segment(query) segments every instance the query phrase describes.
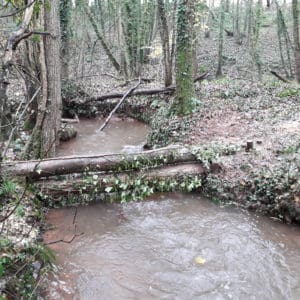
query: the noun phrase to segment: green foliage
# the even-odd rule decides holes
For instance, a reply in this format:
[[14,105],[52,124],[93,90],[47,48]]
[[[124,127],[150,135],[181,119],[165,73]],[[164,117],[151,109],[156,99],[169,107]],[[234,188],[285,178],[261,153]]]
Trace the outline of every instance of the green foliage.
[[54,260],[53,252],[45,246],[40,244],[28,246],[21,249],[17,248],[9,241],[5,239],[0,239],[0,250],[1,254],[0,261],[0,277],[5,287],[1,290],[0,296],[5,299],[6,296],[13,297],[13,299],[36,299],[37,297],[34,291],[36,287],[36,279],[41,273],[46,271],[52,264]]
[[299,88],[295,88],[291,87],[290,88],[286,88],[279,93],[278,94],[277,96],[281,98],[289,97],[294,96],[300,96],[300,90]]
[[191,149],[192,152],[196,157],[206,168],[209,168],[211,164],[216,163],[220,163],[221,161],[221,157],[225,155],[232,155],[236,154],[236,152],[240,150],[240,147],[236,145],[227,145],[211,144],[213,145],[203,146],[193,146]]
[[[195,120],[190,116],[177,117],[176,115],[169,115],[170,112],[168,104],[160,100],[154,101],[150,104],[157,108],[155,114],[153,114],[150,123],[152,129],[150,133],[147,138],[147,144],[151,145],[160,146],[165,146],[169,144],[176,143],[182,140],[186,135],[189,131],[191,127],[195,124]],[[194,98],[192,99],[194,111],[202,107],[202,102]]]
[[276,152],[279,154],[296,154],[296,153],[300,154],[300,143],[298,143],[294,144],[285,146],[281,149]]
[[16,215],[20,218],[24,217],[25,214],[25,210],[23,205],[21,204],[19,204],[16,209]]
[[162,192],[168,192],[179,191],[190,192],[195,190],[201,187],[202,181],[199,176],[183,176],[185,177],[178,176],[178,178],[170,178],[164,179],[156,178],[148,179],[144,176],[140,176],[136,178],[131,178],[128,180],[124,181],[119,178],[117,178],[109,182],[105,182],[109,184],[109,185],[105,190],[107,194],[113,193],[117,194],[113,197],[123,203],[130,201],[139,201],[144,199],[155,193]]
[[252,193],[249,196],[249,201],[257,203],[263,203],[265,207],[269,207],[268,212],[280,218],[284,218],[287,220],[296,218],[296,220],[300,221],[299,217],[296,212],[295,206],[299,205],[300,185],[300,174],[299,161],[292,161],[286,165],[285,163],[273,170],[263,170],[257,174],[252,174],[252,179],[248,182],[247,189],[249,186]]
[[15,193],[16,191],[16,183],[12,181],[9,179],[5,179],[0,186],[0,197],[8,196]]

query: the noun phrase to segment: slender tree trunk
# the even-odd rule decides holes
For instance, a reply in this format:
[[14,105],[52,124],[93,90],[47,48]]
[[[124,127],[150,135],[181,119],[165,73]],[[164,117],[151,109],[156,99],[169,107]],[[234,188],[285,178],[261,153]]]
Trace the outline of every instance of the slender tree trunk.
[[61,40],[61,76],[63,80],[67,80],[69,76],[69,69],[70,37],[70,17],[72,5],[72,0],[60,0],[60,18]]
[[240,28],[240,0],[237,0],[236,5],[235,23],[235,32],[234,34],[236,43],[239,45],[243,44],[242,43]]
[[225,0],[221,0],[219,18],[220,18],[219,23],[219,37],[218,56],[218,65],[217,69],[216,76],[219,77],[223,76],[222,68],[223,64],[223,49],[224,35],[224,31],[225,13],[224,8],[225,4]]
[[122,22],[122,18],[121,1],[123,0],[120,0],[118,10],[118,20],[117,18],[118,25],[117,23],[118,28],[117,32],[118,38],[118,43],[120,54],[119,53],[120,61],[120,71],[123,75],[126,80],[129,78],[128,63],[128,58],[126,50],[126,44],[124,38],[123,26]]
[[225,12],[228,13],[229,13],[230,9],[230,0],[225,0]]
[[256,3],[255,23],[253,24],[253,28],[251,31],[251,38],[250,36],[251,41],[251,45],[250,50],[253,60],[256,65],[260,81],[261,79],[262,81],[262,64],[260,52],[261,52],[260,45],[260,32],[262,19],[263,9],[262,4],[262,0],[258,0],[257,5]]
[[104,36],[105,30],[105,25],[104,18],[105,20],[103,5],[103,0],[96,0],[95,2],[95,6],[97,7],[99,14],[100,20],[99,20],[101,28],[101,30]]
[[247,15],[246,13],[247,21],[247,41],[248,47],[251,43],[252,34],[253,28],[253,0],[248,0]]
[[172,85],[172,56],[170,46],[170,41],[168,24],[166,14],[164,1],[162,0],[157,0],[158,7],[158,11],[160,23],[160,33],[163,51],[164,66],[165,80],[165,87]]
[[282,42],[283,37],[283,33],[284,21],[282,18],[282,13],[277,0],[275,0],[277,17],[277,31],[279,50],[280,54],[280,58],[283,70],[284,70],[286,78],[287,77],[289,77],[289,74],[286,65],[284,57],[283,48],[283,40]]
[[299,19],[300,17],[300,5],[298,1],[299,0],[294,0],[292,1],[293,19],[293,26],[294,46],[295,66],[295,74],[297,82],[300,83],[300,27]]

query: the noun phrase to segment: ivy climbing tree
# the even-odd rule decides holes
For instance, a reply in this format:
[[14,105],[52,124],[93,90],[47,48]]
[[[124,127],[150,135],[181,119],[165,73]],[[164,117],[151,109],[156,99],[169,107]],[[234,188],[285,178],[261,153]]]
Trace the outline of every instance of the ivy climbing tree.
[[176,94],[175,99],[171,107],[171,114],[184,115],[191,113],[194,108],[194,102],[195,92],[193,78],[193,31],[195,8],[195,4],[194,0],[180,0],[178,4],[177,20],[176,65]]

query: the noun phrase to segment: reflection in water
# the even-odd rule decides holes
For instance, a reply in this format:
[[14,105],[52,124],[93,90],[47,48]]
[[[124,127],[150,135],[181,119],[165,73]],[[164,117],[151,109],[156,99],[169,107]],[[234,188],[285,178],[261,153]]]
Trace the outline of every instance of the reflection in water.
[[98,129],[102,126],[103,120],[101,119],[82,119],[78,124],[74,124],[74,126],[77,131],[77,137],[67,142],[61,142],[59,149],[58,156],[81,155],[103,154],[120,152],[122,151],[127,152],[137,152],[142,150],[143,143],[146,139],[148,128],[145,124],[135,120],[127,118],[123,120],[117,117],[113,117],[104,130],[98,133]]
[[[237,210],[221,208],[194,195],[176,194],[167,194],[154,197],[145,202],[122,204],[96,204],[78,208],[75,220],[77,233],[85,232],[82,236],[76,238],[71,244],[63,243],[52,244],[52,248],[57,252],[59,273],[50,285],[50,299],[84,299],[88,300],[99,299],[300,299],[300,227],[289,227],[268,219]],[[48,220],[58,228],[45,234],[46,242],[61,239],[69,240],[75,231],[74,221],[75,207],[49,211]],[[199,256],[207,261],[203,264],[197,264],[195,258]]]

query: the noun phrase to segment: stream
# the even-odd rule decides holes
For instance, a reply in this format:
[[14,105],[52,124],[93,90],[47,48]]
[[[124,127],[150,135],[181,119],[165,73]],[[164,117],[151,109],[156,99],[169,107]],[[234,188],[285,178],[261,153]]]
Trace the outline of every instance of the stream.
[[[47,222],[53,225],[53,229],[45,232],[44,239],[57,255],[57,272],[49,280],[47,296],[42,299],[76,299],[80,300],[117,299],[257,299],[300,299],[300,228],[296,226],[289,226],[262,216],[257,216],[241,209],[221,207],[195,194],[172,193],[155,195],[142,202],[132,202],[124,204],[93,203],[88,206],[56,209],[50,210],[47,216]],[[95,130],[99,125],[80,122],[81,141],[70,141],[61,147],[61,155],[96,153],[100,150],[109,152],[120,151],[135,151],[144,140],[148,129],[145,125],[136,121],[117,121],[110,124],[102,138],[98,139]]]
[[123,119],[118,117],[113,117],[103,131],[99,132],[98,131],[104,120],[100,119],[81,119],[79,123],[72,124],[77,131],[77,137],[67,142],[62,142],[58,150],[58,156],[81,155],[87,155],[104,154],[122,152],[130,153],[142,151],[145,143],[147,134],[149,130],[146,124],[130,118]]

